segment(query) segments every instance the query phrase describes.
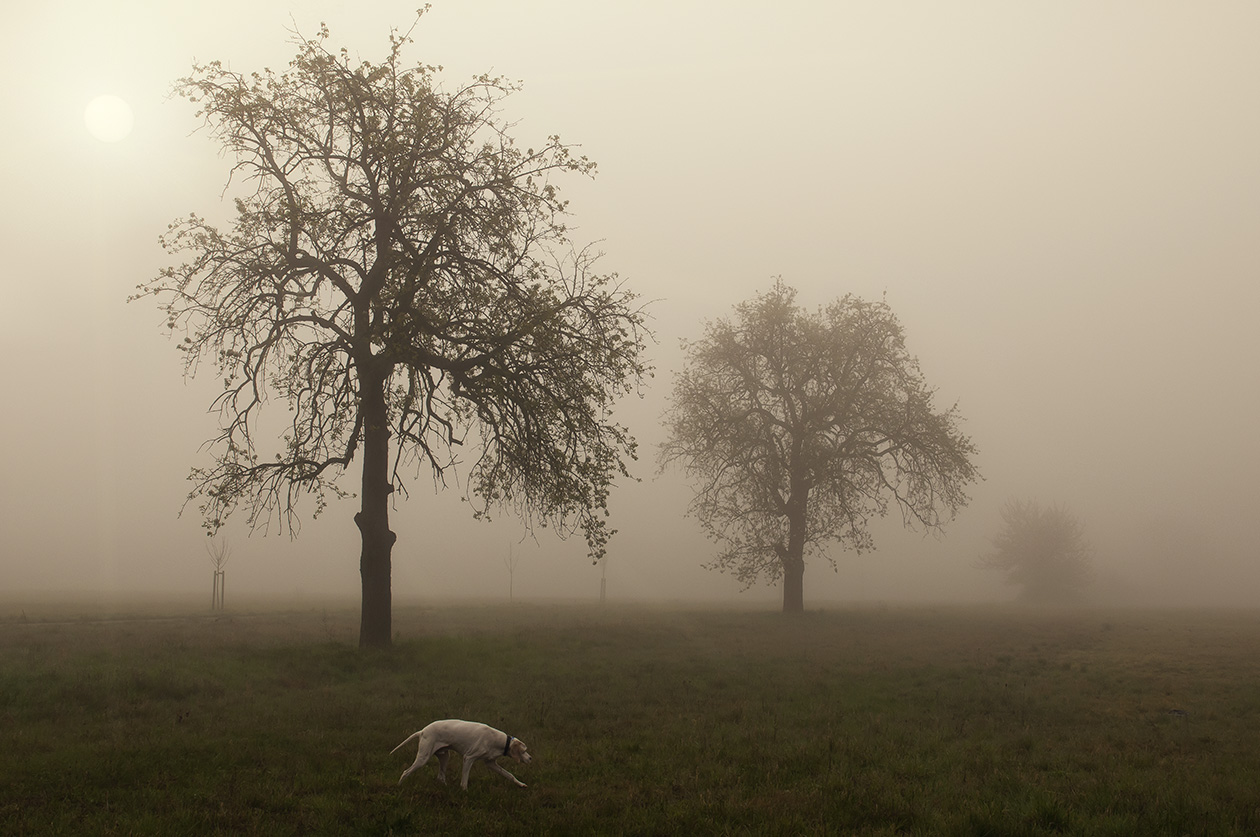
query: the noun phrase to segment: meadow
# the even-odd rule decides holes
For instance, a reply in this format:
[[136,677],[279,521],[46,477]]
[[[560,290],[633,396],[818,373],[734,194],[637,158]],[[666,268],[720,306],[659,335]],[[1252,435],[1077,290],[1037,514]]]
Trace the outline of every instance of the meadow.
[[[1257,834],[1260,830],[1260,614],[1248,611],[1041,611],[1011,608],[835,607],[792,618],[772,611],[552,604],[440,605],[396,605],[394,649],[360,651],[355,610],[247,608],[216,616],[170,608],[121,613],[2,609],[0,618],[0,834],[867,834],[872,835]],[[415,753],[389,750],[425,722],[448,716],[484,721],[524,739],[536,757],[532,765],[504,764],[530,787],[522,790],[478,765],[466,793],[454,782],[439,785],[434,762],[397,784]]]

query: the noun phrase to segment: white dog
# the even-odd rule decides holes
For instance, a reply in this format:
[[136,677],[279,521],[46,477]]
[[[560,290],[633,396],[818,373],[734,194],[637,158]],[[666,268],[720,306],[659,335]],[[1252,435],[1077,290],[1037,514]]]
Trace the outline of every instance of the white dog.
[[444,783],[449,751],[453,749],[463,756],[461,788],[467,790],[470,771],[476,760],[484,761],[490,769],[510,779],[521,788],[527,786],[494,761],[499,757],[509,756],[522,763],[529,764],[532,760],[524,742],[508,734],[481,723],[450,719],[435,721],[410,736],[391,751],[395,752],[414,739],[418,739],[418,752],[414,763],[401,775],[399,783],[436,754],[438,761],[438,780]]

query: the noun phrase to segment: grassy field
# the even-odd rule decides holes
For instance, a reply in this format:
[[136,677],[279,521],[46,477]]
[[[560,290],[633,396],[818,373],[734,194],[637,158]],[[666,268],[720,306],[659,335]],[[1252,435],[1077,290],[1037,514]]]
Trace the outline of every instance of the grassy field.
[[[969,610],[944,608],[834,609],[788,618],[773,612],[521,605],[510,607],[397,607],[397,646],[384,653],[355,648],[357,616],[353,611],[231,612],[226,616],[142,614],[140,618],[4,610],[0,628],[0,831],[5,834],[850,834],[995,835],[1086,834],[1257,834],[1260,823],[1260,613]],[[523,738],[536,756],[533,765],[506,765],[531,787],[522,790],[479,766],[467,792],[437,783],[433,763],[397,785],[415,750],[389,755],[393,746],[431,719],[479,719]]]

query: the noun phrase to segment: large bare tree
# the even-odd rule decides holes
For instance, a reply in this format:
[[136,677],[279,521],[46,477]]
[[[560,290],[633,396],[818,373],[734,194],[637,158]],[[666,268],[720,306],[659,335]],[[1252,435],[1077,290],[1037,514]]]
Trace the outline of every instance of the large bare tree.
[[[594,558],[601,556],[610,533],[606,522],[609,487],[635,453],[633,437],[610,417],[614,400],[637,386],[643,374],[644,315],[614,275],[596,274],[593,253],[570,244],[554,175],[592,175],[595,165],[553,136],[534,148],[518,148],[500,111],[515,85],[485,75],[448,91],[436,83],[436,68],[404,63],[405,35],[392,34],[387,58],[377,65],[328,48],[328,31],[296,38],[297,54],[284,72],[238,73],[212,61],[176,84],[234,163],[236,221],[223,232],[195,214],[171,225],[162,243],[185,260],[138,290],[159,299],[186,354],[189,373],[208,361],[224,384],[214,404],[222,419],[211,465],[192,470],[193,492],[211,532],[243,504],[252,527],[274,522],[294,531],[302,495],[311,495],[317,514],[331,496],[345,496],[337,481],[357,458],[361,466],[361,645],[384,646],[391,642],[391,497],[407,473],[429,467],[440,485],[454,466],[465,468],[476,515],[504,505],[533,521],[584,534]],[[281,442],[271,452],[260,451],[259,412],[275,396],[289,407]]]
[[795,291],[778,279],[769,291],[735,307],[735,318],[708,323],[703,339],[685,345],[686,365],[676,380],[666,420],[670,438],[661,448],[662,466],[678,462],[697,485],[690,509],[710,536],[725,545],[711,566],[731,573],[748,586],[763,576],[783,582],[783,610],[802,611],[805,556],[836,540],[860,552],[873,546],[867,523],[896,505],[905,522],[936,530],[969,500],[963,489],[978,477],[971,440],[960,432],[956,407],[938,413],[915,360],[906,350],[901,325],[887,304],[846,296],[812,313],[795,304]]

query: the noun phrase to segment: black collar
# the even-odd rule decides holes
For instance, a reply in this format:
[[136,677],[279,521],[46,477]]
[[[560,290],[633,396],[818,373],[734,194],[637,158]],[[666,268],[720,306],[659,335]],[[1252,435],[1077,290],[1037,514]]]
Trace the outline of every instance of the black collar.
[[505,733],[506,739],[505,746],[502,755],[507,757],[509,754],[510,746],[513,740],[514,740],[512,735]]

